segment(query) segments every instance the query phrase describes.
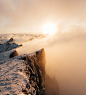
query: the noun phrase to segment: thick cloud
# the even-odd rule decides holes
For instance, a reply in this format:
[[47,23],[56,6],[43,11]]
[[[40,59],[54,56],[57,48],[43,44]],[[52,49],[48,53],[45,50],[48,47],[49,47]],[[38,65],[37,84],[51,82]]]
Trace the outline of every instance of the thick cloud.
[[59,0],[1,0],[0,3],[0,23],[1,33],[2,31],[5,32],[29,32],[29,33],[31,32],[36,33],[42,31],[41,27],[45,24],[49,22],[54,23],[59,27],[60,24],[64,24],[68,25],[70,24],[75,25],[79,25],[81,27],[85,27],[86,21],[85,19],[86,15],[86,7],[85,5],[86,1],[84,0],[77,0],[79,1],[71,0],[73,1],[69,0],[64,0],[66,1],[62,0],[61,1]]
[[72,31],[65,33],[61,33],[57,35],[51,36],[50,37],[48,36],[42,39],[35,39],[29,42],[24,43],[23,46],[23,47],[17,49],[17,50],[19,53],[20,54],[30,53],[42,48],[46,49],[45,50],[46,58],[46,71],[48,74],[48,75],[52,77],[55,76],[59,85],[59,95],[86,95],[86,77],[86,45],[86,32],[78,27],[77,28],[75,27]]

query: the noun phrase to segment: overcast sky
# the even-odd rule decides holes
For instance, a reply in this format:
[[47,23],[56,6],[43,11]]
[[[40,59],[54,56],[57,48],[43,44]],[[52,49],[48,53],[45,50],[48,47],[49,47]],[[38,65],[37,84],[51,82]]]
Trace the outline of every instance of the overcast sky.
[[70,29],[79,28],[85,30],[86,22],[86,0],[0,0],[0,33],[40,33],[44,30],[42,30],[42,26],[46,24],[47,23],[52,23],[56,24],[57,29],[58,28],[57,32],[67,32],[72,30]]

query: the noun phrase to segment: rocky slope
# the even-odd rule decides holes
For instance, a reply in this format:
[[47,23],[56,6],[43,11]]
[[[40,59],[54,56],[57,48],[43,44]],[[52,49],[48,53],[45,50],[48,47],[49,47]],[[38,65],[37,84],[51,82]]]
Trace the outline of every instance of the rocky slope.
[[[30,54],[26,54],[19,56],[18,55],[17,51],[13,49],[20,47],[21,46],[23,45],[18,45],[14,43],[11,42],[13,42],[13,38],[10,39],[10,40],[5,43],[0,45],[0,95],[58,95],[58,84],[57,86],[55,83],[55,79],[53,82],[52,79],[46,74],[45,73],[45,64],[46,62],[45,57],[45,53],[44,49],[39,50],[34,52]],[[56,86],[56,88],[55,89],[55,84]],[[53,89],[54,87],[54,91]]]

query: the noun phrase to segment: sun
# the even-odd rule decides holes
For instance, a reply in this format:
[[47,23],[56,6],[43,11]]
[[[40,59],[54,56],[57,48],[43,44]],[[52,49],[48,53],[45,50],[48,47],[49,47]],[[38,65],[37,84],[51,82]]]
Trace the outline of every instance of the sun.
[[56,25],[51,23],[48,23],[44,25],[43,28],[43,33],[45,34],[49,34],[50,35],[55,34],[56,29]]

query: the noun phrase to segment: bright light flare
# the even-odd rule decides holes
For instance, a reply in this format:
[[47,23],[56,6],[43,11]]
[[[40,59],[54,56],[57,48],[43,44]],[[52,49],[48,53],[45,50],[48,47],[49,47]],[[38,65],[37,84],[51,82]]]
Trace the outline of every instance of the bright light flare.
[[56,30],[56,25],[51,23],[48,23],[44,25],[43,28],[43,33],[45,34],[49,34],[50,35],[55,34]]

